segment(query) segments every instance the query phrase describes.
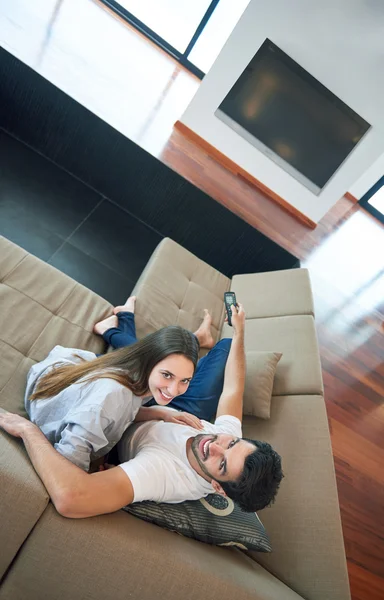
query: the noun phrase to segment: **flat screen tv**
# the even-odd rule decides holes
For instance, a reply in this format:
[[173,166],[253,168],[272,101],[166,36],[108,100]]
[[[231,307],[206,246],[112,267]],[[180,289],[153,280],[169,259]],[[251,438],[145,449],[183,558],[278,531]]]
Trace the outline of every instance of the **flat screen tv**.
[[224,99],[214,114],[316,194],[320,192],[370,127],[368,123],[271,41],[267,38],[254,57]]

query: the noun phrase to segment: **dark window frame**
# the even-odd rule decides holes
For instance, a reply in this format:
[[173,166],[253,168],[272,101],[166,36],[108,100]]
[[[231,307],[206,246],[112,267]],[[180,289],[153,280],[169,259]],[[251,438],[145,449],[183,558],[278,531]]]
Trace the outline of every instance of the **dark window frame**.
[[180,52],[154,31],[141,21],[133,14],[126,9],[115,0],[99,0],[105,5],[134,27],[175,59],[183,66],[199,78],[203,79],[205,73],[187,59],[189,55],[196,43],[214,11],[220,0],[212,0],[203,17],[195,31],[184,52]]
[[369,212],[374,216],[380,221],[384,224],[384,214],[382,213],[370,204],[369,205],[369,200],[373,197],[380,188],[384,187],[384,174],[366,193],[359,201],[359,203],[363,208]]

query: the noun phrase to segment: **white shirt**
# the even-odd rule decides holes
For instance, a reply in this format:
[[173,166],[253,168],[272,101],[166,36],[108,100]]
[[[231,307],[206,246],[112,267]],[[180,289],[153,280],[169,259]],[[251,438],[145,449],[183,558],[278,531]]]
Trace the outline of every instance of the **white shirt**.
[[66,388],[56,395],[47,399],[29,400],[39,378],[49,372],[55,364],[79,364],[81,358],[89,362],[97,357],[94,353],[78,349],[56,346],[44,361],[33,365],[28,374],[25,401],[25,408],[32,422],[38,426],[59,453],[84,470],[89,471],[90,461],[107,454],[120,439],[126,429],[133,421],[139,409],[147,400],[134,396],[132,391],[115,380],[101,377],[96,380],[89,382],[82,380]]
[[118,445],[119,460],[124,461],[119,465],[129,477],[134,489],[134,502],[149,500],[159,502],[176,503],[188,500],[196,500],[214,492],[213,487],[193,469],[188,460],[186,446],[188,439],[199,434],[213,434],[226,433],[238,437],[242,437],[241,421],[235,417],[227,415],[217,418],[214,424],[202,420],[204,430],[199,430],[185,425],[153,421],[142,424],[133,425],[127,430]]

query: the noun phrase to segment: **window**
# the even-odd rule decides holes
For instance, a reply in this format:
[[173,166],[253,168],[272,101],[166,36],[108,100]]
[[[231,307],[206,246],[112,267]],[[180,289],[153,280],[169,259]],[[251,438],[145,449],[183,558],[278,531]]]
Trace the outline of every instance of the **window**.
[[101,0],[104,4],[108,6],[171,55],[200,78],[209,70],[248,4],[250,0],[118,0]]
[[379,181],[360,199],[360,204],[367,210],[382,222],[384,222],[384,176],[379,179]]

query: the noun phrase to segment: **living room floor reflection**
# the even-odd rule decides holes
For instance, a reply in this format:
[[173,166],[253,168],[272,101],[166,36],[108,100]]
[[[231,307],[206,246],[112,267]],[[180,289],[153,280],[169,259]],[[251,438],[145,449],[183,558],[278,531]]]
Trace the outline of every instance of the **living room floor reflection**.
[[154,249],[161,240],[162,236],[45,158],[0,130],[0,234],[6,237],[104,297],[113,304],[120,304],[129,294]]

